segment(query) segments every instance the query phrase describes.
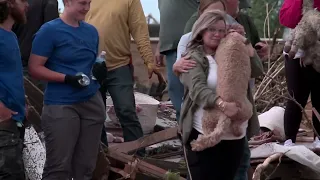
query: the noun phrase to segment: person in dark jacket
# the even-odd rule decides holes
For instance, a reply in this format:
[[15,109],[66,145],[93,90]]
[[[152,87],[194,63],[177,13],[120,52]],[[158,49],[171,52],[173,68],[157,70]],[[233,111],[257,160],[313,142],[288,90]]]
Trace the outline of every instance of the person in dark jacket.
[[[320,87],[319,83],[314,82],[319,82],[320,78],[320,74],[311,66],[304,67],[300,65],[300,58],[289,59],[286,55],[285,58],[285,73],[288,91],[291,95],[304,109],[306,105],[310,94],[313,107],[318,111],[320,111],[320,97],[319,95]],[[284,117],[284,129],[286,137],[285,146],[294,146],[296,141],[296,137],[302,120],[302,112],[299,106],[293,100],[288,100],[286,106]],[[301,0],[285,0],[283,3],[279,12],[279,20],[280,24],[284,26],[289,28],[294,29],[300,21],[302,17],[303,1]],[[320,133],[320,125],[319,120],[313,112],[312,117],[312,121],[315,131],[315,135],[318,136]],[[320,137],[315,137],[313,145],[316,148],[320,148]],[[314,8],[320,9],[320,1],[314,1]]]
[[[27,23],[25,24],[15,23],[12,30],[17,36],[20,49],[24,74],[26,76],[30,79],[27,68],[29,58],[31,50],[33,37],[34,35],[40,28],[43,24],[59,17],[58,6],[58,0],[29,0],[29,6],[27,14]],[[38,81],[32,80],[41,90],[44,90],[44,84]]]

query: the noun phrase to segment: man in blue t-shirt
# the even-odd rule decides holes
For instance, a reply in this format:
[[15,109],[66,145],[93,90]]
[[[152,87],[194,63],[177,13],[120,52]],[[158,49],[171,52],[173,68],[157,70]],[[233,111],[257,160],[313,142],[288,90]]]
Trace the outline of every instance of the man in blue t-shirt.
[[44,24],[35,35],[32,45],[31,55],[29,61],[29,74],[36,79],[46,81],[47,85],[44,94],[44,104],[41,118],[43,131],[45,135],[46,153],[46,159],[42,177],[44,180],[59,179],[67,179],[71,178],[76,179],[87,180],[92,179],[92,173],[95,167],[100,143],[101,131],[106,115],[104,103],[98,90],[100,86],[96,80],[92,77],[92,68],[98,53],[98,49],[99,39],[97,30],[93,26],[82,21],[91,1],[85,0],[78,1],[74,0],[65,2],[65,8],[63,14],[58,18]]
[[0,179],[10,179],[21,180],[25,179],[24,167],[22,158],[23,140],[24,132],[23,124],[25,117],[25,98],[23,82],[23,77],[21,57],[18,43],[16,35],[11,30],[14,23],[26,23],[26,17],[25,13],[28,6],[28,2],[23,0],[0,0],[0,8],[2,13],[0,15],[0,92]]

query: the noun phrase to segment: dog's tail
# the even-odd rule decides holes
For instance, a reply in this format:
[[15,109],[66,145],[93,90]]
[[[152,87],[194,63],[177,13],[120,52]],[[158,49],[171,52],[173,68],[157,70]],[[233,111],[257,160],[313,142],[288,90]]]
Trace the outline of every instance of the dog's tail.
[[212,147],[218,144],[221,140],[221,138],[226,129],[231,126],[231,119],[225,116],[222,116],[223,118],[224,119],[220,118],[214,131],[207,135],[199,135],[197,140],[195,140],[191,142],[191,146],[193,151],[201,151],[208,148]]

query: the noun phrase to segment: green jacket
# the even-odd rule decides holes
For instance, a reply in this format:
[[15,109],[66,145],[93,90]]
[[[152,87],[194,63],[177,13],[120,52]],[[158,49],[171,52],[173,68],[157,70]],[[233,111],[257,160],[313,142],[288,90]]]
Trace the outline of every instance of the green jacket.
[[[187,142],[190,134],[193,127],[193,116],[200,104],[205,103],[203,108],[214,108],[217,97],[214,91],[207,86],[207,80],[209,69],[209,65],[208,60],[202,46],[200,46],[195,50],[190,53],[191,58],[197,62],[196,67],[190,70],[186,73],[182,73],[180,76],[180,80],[185,87],[185,92],[184,99],[181,111],[179,123],[179,132],[182,137],[183,145]],[[263,72],[260,66],[256,62],[255,58],[251,58],[251,69],[257,69],[251,72],[251,77],[254,78],[260,76]],[[253,101],[252,94],[250,87],[248,82],[248,97],[251,102]],[[258,122],[256,113],[249,121],[253,121]],[[250,136],[254,133],[258,133],[256,132],[246,132]],[[253,109],[255,110],[254,102],[253,104]],[[259,123],[258,127],[257,131],[259,131]]]

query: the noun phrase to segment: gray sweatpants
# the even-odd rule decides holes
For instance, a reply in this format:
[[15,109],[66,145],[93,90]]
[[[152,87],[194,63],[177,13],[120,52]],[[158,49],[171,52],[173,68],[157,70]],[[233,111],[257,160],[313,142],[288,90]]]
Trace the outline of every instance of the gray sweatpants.
[[87,180],[92,179],[92,173],[95,168],[103,123],[106,117],[106,114],[104,106],[100,93],[96,93],[92,98],[85,102],[71,105],[44,105],[42,113],[42,127],[45,135],[46,157],[45,166],[43,172],[43,180],[66,180],[72,177],[75,180]]

